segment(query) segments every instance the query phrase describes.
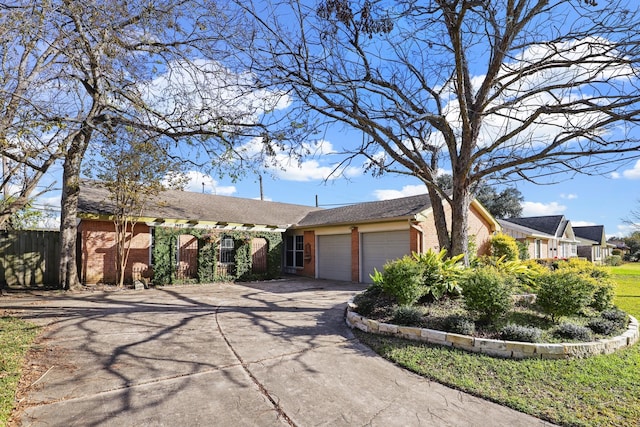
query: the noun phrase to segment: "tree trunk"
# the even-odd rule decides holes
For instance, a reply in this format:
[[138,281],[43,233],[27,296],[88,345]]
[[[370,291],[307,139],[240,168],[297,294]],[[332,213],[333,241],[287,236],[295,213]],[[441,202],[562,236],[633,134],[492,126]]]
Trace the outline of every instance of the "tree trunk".
[[460,182],[454,175],[453,185],[451,227],[451,249],[450,256],[454,256],[460,254],[465,254],[465,264],[468,264],[469,259],[468,250],[468,218],[469,210],[472,199],[469,187],[465,182]]
[[451,240],[447,225],[447,220],[442,197],[438,191],[436,186],[427,184],[430,199],[433,212],[435,224],[440,250],[446,249],[448,254],[451,255]]
[[80,288],[81,284],[78,275],[76,250],[77,240],[77,211],[80,186],[79,185],[81,163],[91,135],[91,131],[83,128],[73,139],[66,155],[63,167],[63,174],[61,210],[61,222],[60,229],[61,233],[60,252],[59,285],[62,289],[71,290]]

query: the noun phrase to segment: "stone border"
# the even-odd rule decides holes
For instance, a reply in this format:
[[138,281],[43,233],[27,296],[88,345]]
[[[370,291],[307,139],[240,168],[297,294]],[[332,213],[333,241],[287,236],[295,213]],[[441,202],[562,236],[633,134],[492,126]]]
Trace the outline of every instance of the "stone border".
[[472,352],[481,353],[498,357],[518,359],[528,358],[559,359],[582,358],[602,354],[610,354],[619,349],[633,345],[640,339],[638,320],[629,314],[629,323],[628,330],[620,336],[591,342],[579,343],[530,343],[479,338],[436,330],[383,323],[363,317],[353,310],[357,307],[351,298],[348,303],[345,321],[349,327],[358,329],[367,332],[400,337],[413,340],[457,348]]

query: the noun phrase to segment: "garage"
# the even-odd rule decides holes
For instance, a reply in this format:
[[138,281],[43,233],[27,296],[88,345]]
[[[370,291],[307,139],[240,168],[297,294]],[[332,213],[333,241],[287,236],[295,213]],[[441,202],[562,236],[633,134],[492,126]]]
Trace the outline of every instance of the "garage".
[[396,259],[410,253],[410,235],[409,230],[403,230],[401,231],[375,232],[365,233],[361,233],[361,251],[362,257],[361,281],[365,283],[371,283],[372,281],[370,276],[375,270],[382,271],[384,265],[387,261]]
[[317,244],[318,244],[317,252],[318,266],[317,274],[318,278],[345,281],[351,281],[351,234],[344,234],[342,235],[324,235],[318,236]]

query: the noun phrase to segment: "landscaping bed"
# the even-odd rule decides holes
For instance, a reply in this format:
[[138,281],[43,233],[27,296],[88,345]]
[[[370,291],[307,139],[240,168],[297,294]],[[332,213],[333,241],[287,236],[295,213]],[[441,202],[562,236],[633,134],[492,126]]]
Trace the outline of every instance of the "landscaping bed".
[[[470,267],[462,266],[462,256],[446,257],[446,251],[415,254],[387,263],[382,271],[372,275],[373,285],[354,299],[348,320],[352,326],[368,331],[396,334],[429,342],[455,346],[472,351],[507,357],[527,357],[534,356],[554,358],[592,355],[611,352],[636,342],[638,338],[637,322],[626,313],[613,305],[613,284],[606,270],[582,259],[556,260],[545,263],[519,259],[517,245],[511,237],[497,234],[492,240],[492,255],[473,259]],[[529,346],[508,345],[504,342],[541,343],[545,345]]]

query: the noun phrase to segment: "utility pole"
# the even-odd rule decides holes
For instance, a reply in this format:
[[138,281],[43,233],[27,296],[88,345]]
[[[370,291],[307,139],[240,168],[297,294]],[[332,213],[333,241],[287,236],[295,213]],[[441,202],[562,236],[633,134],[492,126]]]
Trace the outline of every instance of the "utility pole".
[[259,181],[260,195],[260,199],[261,201],[264,200],[263,189],[263,184],[262,175],[259,175]]

